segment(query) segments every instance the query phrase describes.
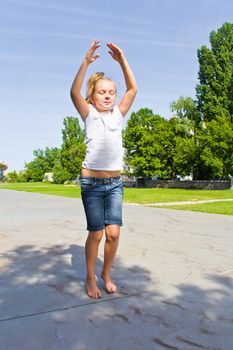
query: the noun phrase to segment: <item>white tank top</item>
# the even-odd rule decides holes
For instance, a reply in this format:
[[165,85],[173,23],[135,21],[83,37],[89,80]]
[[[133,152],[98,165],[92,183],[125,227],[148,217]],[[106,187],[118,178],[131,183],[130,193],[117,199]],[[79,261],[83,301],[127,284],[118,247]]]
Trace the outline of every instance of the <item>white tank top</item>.
[[86,152],[85,159],[82,164],[83,168],[94,170],[100,170],[117,171],[122,170],[123,149],[122,144],[122,121],[123,117],[116,105],[112,110],[105,112],[99,112],[89,103],[90,111],[87,117],[83,119],[85,126],[85,136]]

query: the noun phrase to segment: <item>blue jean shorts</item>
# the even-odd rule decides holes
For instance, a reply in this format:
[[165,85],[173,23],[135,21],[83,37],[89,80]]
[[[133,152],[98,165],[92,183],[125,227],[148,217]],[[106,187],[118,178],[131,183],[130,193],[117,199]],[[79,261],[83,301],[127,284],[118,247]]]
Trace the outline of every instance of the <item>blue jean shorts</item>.
[[116,177],[108,178],[100,178],[85,176],[80,176],[80,183],[82,199],[86,216],[87,224],[87,230],[92,231],[96,231],[104,229],[106,225],[110,224],[114,224],[122,226],[122,211],[123,189],[122,181],[120,176]]

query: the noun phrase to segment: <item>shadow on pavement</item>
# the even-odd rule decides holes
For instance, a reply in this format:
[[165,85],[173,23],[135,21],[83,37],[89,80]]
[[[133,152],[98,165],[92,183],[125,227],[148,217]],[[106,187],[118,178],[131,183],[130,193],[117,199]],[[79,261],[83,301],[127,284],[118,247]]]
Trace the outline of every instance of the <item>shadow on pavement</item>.
[[[4,320],[25,317],[30,315],[46,313],[54,310],[65,309],[69,307],[77,307],[81,305],[110,299],[142,294],[147,290],[147,287],[150,283],[150,272],[139,266],[132,266],[127,269],[121,263],[121,259],[117,258],[113,270],[113,278],[116,276],[119,288],[119,293],[113,294],[104,293],[104,299],[94,300],[86,296],[84,283],[86,274],[85,261],[85,252],[83,246],[73,245],[66,247],[62,245],[56,245],[39,249],[31,245],[24,245],[17,248],[2,255],[2,261],[5,266],[2,270],[0,277],[1,282],[0,301],[0,321]],[[98,257],[96,268],[96,277],[100,288],[104,288],[102,281],[99,277],[102,266],[102,262]]]
[[[104,293],[103,298],[99,300],[94,300],[87,297],[84,290],[85,270],[84,246],[75,245],[65,246],[60,244],[37,249],[32,245],[21,246],[2,255],[2,268],[0,280],[1,285],[0,294],[0,333],[4,350],[12,350],[18,342],[17,349],[67,349],[71,350],[92,349],[161,349],[192,349],[233,350],[233,301],[232,297],[233,285],[232,278],[215,274],[206,275],[203,281],[198,281],[197,285],[192,283],[175,285],[176,295],[172,297],[166,296],[166,286],[157,285],[155,274],[156,266],[152,266],[150,271],[138,265],[125,266],[120,257],[116,258],[113,270],[113,277],[118,282],[119,293],[112,295]],[[96,271],[98,277],[103,262],[98,258]],[[17,335],[12,329],[17,329],[21,336]],[[206,287],[205,280],[209,282]]]

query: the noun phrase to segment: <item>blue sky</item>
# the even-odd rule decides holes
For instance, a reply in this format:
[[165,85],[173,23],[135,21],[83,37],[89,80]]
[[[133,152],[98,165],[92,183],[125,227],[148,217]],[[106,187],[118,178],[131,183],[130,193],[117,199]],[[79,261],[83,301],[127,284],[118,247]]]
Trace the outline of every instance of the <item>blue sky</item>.
[[[209,46],[209,35],[212,30],[217,30],[225,22],[232,22],[233,14],[233,0],[120,0],[114,1],[96,0],[39,0],[0,0],[1,9],[0,14],[0,136],[0,159],[7,163],[10,171],[23,169],[25,163],[33,160],[33,150],[47,147],[60,147],[62,141],[61,132],[64,116],[78,116],[69,96],[70,87],[77,70],[92,40],[97,37],[103,43],[99,51],[101,57],[89,68],[87,77],[95,71],[104,71],[117,82],[119,99],[124,91],[124,81],[119,66],[107,53],[106,43],[111,41],[122,48],[135,74],[139,88],[136,100],[130,112],[146,107],[166,118],[171,118],[170,103],[182,96],[189,96],[194,98],[198,72],[197,49],[204,45]],[[126,122],[130,115],[126,116]]]

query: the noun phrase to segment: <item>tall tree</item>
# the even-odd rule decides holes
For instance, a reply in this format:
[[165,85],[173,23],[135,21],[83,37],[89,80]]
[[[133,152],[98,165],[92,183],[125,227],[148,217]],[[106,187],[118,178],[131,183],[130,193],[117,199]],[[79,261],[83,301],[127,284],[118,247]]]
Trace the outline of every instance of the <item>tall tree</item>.
[[62,134],[63,142],[61,148],[61,165],[66,171],[66,172],[70,174],[70,180],[75,179],[81,171],[82,163],[85,153],[84,135],[84,131],[80,127],[78,119],[70,116],[64,118],[63,125],[65,126],[62,130]]
[[210,35],[210,41],[211,45],[210,49],[204,46],[198,51],[199,67],[199,78],[200,84],[196,86],[197,98],[197,103],[190,98],[182,97],[171,104],[171,110],[176,112],[172,119],[175,123],[176,145],[173,151],[174,168],[175,172],[181,175],[187,175],[192,172],[194,179],[227,179],[233,171],[232,146],[233,142],[232,133],[233,101],[233,24],[226,23],[216,32],[212,31]]
[[233,23],[224,23],[221,28],[216,31],[212,31],[210,34],[210,48],[203,46],[198,50],[199,70],[199,83],[196,88],[198,103],[198,108],[204,121],[210,121],[222,116],[227,117],[230,122],[233,122]]
[[196,137],[198,146],[199,160],[196,176],[197,178],[209,180],[210,179],[222,179],[224,180],[229,179],[229,175],[233,175],[233,126],[226,117],[218,117],[209,122],[204,122],[202,128],[199,129],[197,137]]

